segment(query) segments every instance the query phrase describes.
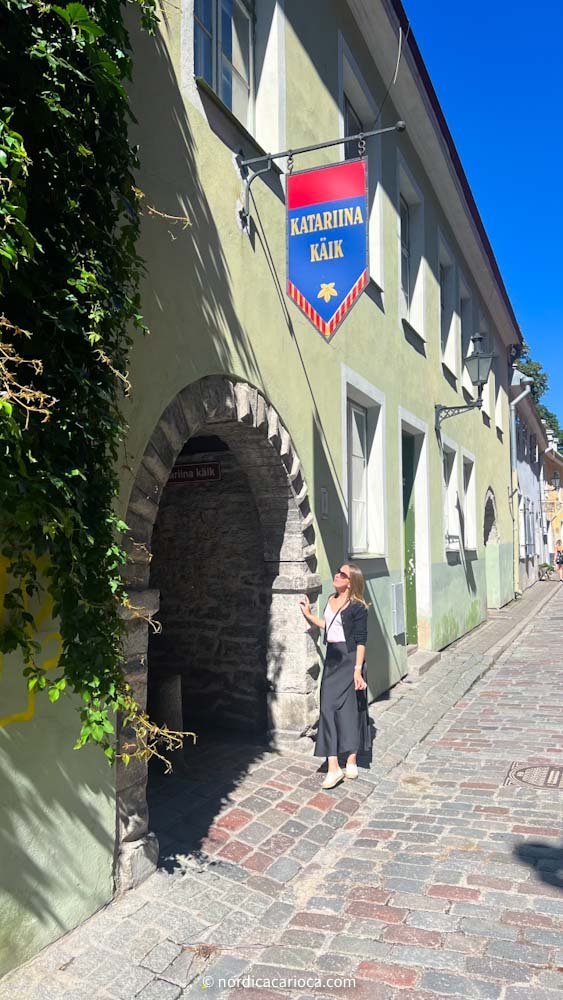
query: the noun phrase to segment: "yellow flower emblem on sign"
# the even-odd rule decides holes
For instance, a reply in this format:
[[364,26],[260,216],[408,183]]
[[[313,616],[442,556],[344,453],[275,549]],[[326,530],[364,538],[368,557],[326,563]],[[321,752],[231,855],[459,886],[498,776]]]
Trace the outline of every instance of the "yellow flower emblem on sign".
[[323,299],[327,304],[332,297],[336,297],[338,293],[337,292],[334,286],[334,282],[329,283],[321,283],[320,290],[317,297]]

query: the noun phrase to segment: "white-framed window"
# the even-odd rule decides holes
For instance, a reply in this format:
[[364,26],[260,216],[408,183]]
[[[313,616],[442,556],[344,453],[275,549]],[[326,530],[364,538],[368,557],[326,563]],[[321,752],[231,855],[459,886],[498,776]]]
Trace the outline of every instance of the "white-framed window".
[[537,509],[535,512],[534,524],[535,532],[534,538],[535,540],[535,554],[539,556],[543,552],[542,526],[542,522],[540,513]]
[[527,554],[531,559],[536,554],[535,536],[535,508],[532,500],[529,505],[528,513],[527,538]]
[[473,332],[473,300],[469,286],[460,273],[459,278],[459,304],[458,309],[459,315],[461,366],[461,377],[463,389],[468,393],[471,398],[475,398],[476,392],[465,366],[465,361],[473,351],[473,344],[471,340]]
[[443,238],[439,237],[438,271],[439,293],[439,319],[441,358],[442,362],[456,378],[458,374],[458,358],[455,323],[456,313],[455,286],[456,277],[454,260],[452,254]]
[[442,454],[442,473],[444,537],[446,550],[458,550],[460,541],[459,511],[458,506],[459,502],[457,484],[457,449],[443,441]]
[[533,558],[536,553],[535,530],[534,503],[527,497],[519,495],[519,531],[520,537],[519,542],[520,554],[520,558]]
[[530,501],[528,505],[527,526],[527,534],[526,545],[528,557],[533,558],[536,553],[535,513],[535,506],[533,501]]
[[[378,107],[352,53],[341,34],[339,34],[340,112],[340,134],[344,136],[372,130],[378,117]],[[368,191],[369,225],[368,229],[370,277],[382,291],[384,282],[383,259],[382,202],[382,169],[381,140],[379,136],[366,140],[366,152],[368,167]],[[358,157],[358,144],[354,141],[341,147],[343,158],[352,159]]]
[[[359,115],[356,111],[351,99],[344,93],[344,135],[354,135],[359,133],[365,128]],[[358,143],[354,140],[344,145],[345,159],[353,159],[358,157]]]
[[519,496],[518,501],[518,519],[520,539],[520,558],[525,560],[528,549],[527,543],[528,539],[528,502],[526,498],[527,497]]
[[343,414],[345,442],[344,476],[347,496],[348,516],[348,551],[351,556],[376,556],[383,557],[387,556],[385,468],[384,395],[361,376],[347,367],[342,365]]
[[[482,411],[490,420],[493,414],[494,398],[494,375],[492,367],[488,381],[483,388],[482,395],[483,402]],[[481,349],[482,353],[491,353],[492,349],[492,340],[488,325],[482,313],[480,313],[479,320],[479,330],[482,336]]]
[[462,460],[462,477],[463,497],[462,506],[463,528],[462,534],[465,548],[471,550],[475,550],[477,546],[476,513],[476,486],[475,463],[474,457],[463,451]]
[[203,78],[245,127],[251,127],[253,114],[253,66],[254,12],[252,0],[194,0],[194,76]]
[[410,279],[411,265],[410,261],[411,257],[410,224],[409,204],[402,195],[400,198],[400,205],[399,209],[400,221],[400,287],[402,299],[402,303],[405,316],[408,316],[410,312],[411,296],[411,284]]
[[[498,430],[503,431],[504,427],[504,405],[507,394],[503,382],[506,382],[506,375],[503,377],[502,367],[503,363],[502,356],[495,352],[495,356],[493,362],[493,368],[494,390],[492,387],[490,392],[494,391],[494,405],[495,425]],[[493,341],[493,351],[494,349],[494,339]]]
[[407,322],[421,338],[425,340],[424,308],[424,203],[422,194],[401,153],[398,154],[397,214],[399,301],[399,317]]
[[368,551],[368,503],[367,480],[369,451],[368,447],[367,410],[349,399],[348,406],[349,508],[350,540],[350,549],[352,553]]

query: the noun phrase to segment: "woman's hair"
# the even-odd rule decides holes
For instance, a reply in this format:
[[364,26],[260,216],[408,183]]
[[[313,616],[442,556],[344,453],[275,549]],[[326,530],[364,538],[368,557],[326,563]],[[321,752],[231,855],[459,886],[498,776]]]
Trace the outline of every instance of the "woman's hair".
[[361,570],[357,565],[348,563],[348,565],[350,572],[350,589],[349,591],[350,601],[359,603],[368,609],[369,603],[365,600],[364,595],[365,583],[363,574]]

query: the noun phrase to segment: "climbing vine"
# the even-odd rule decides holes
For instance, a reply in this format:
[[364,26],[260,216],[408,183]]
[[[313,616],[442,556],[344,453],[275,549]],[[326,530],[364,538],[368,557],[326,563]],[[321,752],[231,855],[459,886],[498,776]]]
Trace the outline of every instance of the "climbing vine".
[[[139,294],[142,262],[135,251],[140,219],[134,179],[137,157],[127,138],[130,113],[125,86],[131,75],[131,56],[121,0],[99,0],[61,5],[34,0],[0,0],[0,550],[8,565],[9,587],[3,598],[0,653],[22,652],[29,690],[44,690],[53,703],[70,691],[79,696],[81,726],[76,745],[99,744],[111,762],[115,756],[114,715],[118,710],[141,736],[139,753],[147,756],[163,733],[148,725],[122,674],[124,625],[119,611],[128,600],[119,575],[125,556],[117,540],[126,527],[115,515],[118,450],[125,431],[120,402],[128,389],[127,364],[132,337],[143,332]],[[41,669],[34,612],[37,596],[46,588],[61,627],[62,651],[56,671]],[[145,29],[155,28],[154,0],[137,0]]]

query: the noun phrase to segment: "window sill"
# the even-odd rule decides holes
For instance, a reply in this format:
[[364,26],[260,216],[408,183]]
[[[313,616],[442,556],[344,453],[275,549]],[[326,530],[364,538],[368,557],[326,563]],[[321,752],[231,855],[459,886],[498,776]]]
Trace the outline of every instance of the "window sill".
[[[212,103],[229,125],[231,125],[240,139],[244,141],[249,150],[253,155],[262,156],[266,156],[267,152],[259,144],[255,138],[209,85],[205,79],[201,77],[194,77],[195,83],[200,95]],[[271,170],[280,176],[283,172],[277,164],[272,161],[271,166]],[[240,147],[236,152],[240,152]]]
[[454,369],[445,359],[443,355],[441,360],[443,369],[445,369],[444,374],[446,378],[448,375],[457,382],[459,378],[459,376]]
[[417,338],[424,343],[426,343],[426,339],[422,333],[414,327],[411,323],[404,315],[401,319],[401,323],[403,328],[405,332]]
[[357,561],[368,560],[382,560],[387,558],[386,554],[382,553],[368,552],[349,552],[348,556],[352,561],[357,560]]

